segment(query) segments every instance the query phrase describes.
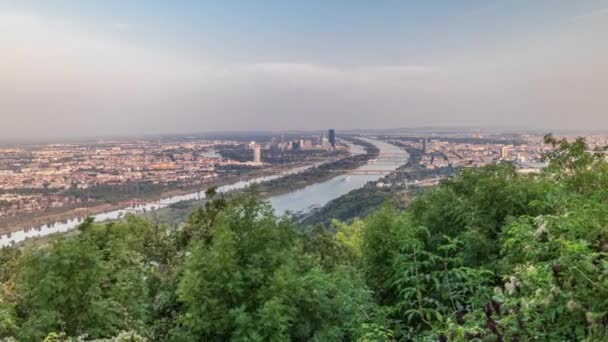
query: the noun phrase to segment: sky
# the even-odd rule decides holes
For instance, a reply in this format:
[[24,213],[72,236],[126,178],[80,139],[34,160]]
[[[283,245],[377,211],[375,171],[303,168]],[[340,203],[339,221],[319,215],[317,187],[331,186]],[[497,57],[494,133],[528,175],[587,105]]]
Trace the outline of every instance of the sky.
[[608,130],[608,0],[442,0],[417,1],[379,0],[233,1],[155,0],[0,0],[0,139],[152,134],[193,133],[220,130],[295,130],[420,127],[475,127],[598,130]]

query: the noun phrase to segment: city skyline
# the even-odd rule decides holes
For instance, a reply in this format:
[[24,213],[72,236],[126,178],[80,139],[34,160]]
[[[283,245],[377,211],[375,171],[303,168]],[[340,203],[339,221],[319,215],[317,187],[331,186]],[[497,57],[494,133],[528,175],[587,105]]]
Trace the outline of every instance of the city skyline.
[[0,66],[0,136],[5,140],[137,135],[146,134],[189,134],[214,131],[319,130],[332,126],[339,130],[411,127],[516,127],[522,129],[542,129],[605,130],[608,126],[608,48],[602,41],[608,29],[608,1],[474,1],[407,4],[385,1],[371,3],[335,2],[280,3],[269,0],[255,5],[239,1],[224,3],[177,1],[165,4],[129,1],[49,2],[27,0],[18,2],[0,1],[0,50],[4,51]]

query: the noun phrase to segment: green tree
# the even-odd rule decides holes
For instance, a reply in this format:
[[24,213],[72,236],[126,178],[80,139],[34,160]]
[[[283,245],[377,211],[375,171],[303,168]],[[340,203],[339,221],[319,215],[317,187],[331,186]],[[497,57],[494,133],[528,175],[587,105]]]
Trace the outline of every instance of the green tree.
[[185,271],[178,289],[179,296],[187,308],[183,324],[191,330],[191,339],[224,340],[256,340],[273,341],[296,340],[340,340],[354,333],[354,329],[359,327],[366,314],[364,307],[372,305],[370,295],[355,275],[344,269],[329,274],[303,253],[301,240],[289,220],[276,218],[269,205],[250,196],[230,204],[216,219],[210,244],[203,240],[198,240],[186,262]]
[[218,216],[225,208],[228,202],[221,193],[218,195],[216,187],[211,187],[205,191],[206,198],[205,205],[194,210],[190,213],[182,230],[178,231],[178,238],[179,248],[185,250],[193,239],[198,240],[202,239],[206,244],[210,243],[213,236],[212,230]]
[[0,338],[7,338],[14,335],[17,329],[17,325],[16,323],[12,306],[5,302],[1,293],[0,295]]
[[16,298],[15,300],[14,286],[15,276],[20,269],[21,265],[21,250],[13,247],[4,247],[0,249],[0,338],[3,338],[13,336],[17,328],[17,324],[14,309]]
[[25,340],[41,340],[50,331],[63,332],[70,336],[79,336],[85,333],[92,337],[107,337],[129,329],[141,329],[145,313],[146,289],[144,279],[144,269],[141,255],[132,248],[132,240],[128,238],[131,227],[124,225],[95,225],[89,223],[78,237],[66,239],[62,238],[52,241],[50,246],[35,249],[25,257],[24,264],[18,276],[16,289],[18,300],[17,312],[22,321],[18,335]]
[[461,252],[465,265],[477,266],[483,263],[487,265],[496,262],[499,256],[499,247],[498,240],[503,225],[508,218],[523,215],[534,215],[552,212],[552,207],[538,203],[546,203],[547,194],[551,192],[551,183],[535,175],[519,175],[512,164],[504,163],[464,170],[454,177],[444,182],[436,189],[416,199],[411,206],[414,224],[425,227],[427,231],[426,243],[431,251],[435,251],[446,242],[446,237],[457,238],[462,241]]
[[387,305],[393,303],[398,295],[394,286],[394,264],[400,252],[402,242],[406,237],[408,233],[407,228],[411,225],[406,216],[398,212],[391,206],[387,204],[383,208],[369,216],[365,221],[361,239],[361,253],[363,261],[362,267],[369,287],[374,291],[374,295],[377,303],[381,305]]

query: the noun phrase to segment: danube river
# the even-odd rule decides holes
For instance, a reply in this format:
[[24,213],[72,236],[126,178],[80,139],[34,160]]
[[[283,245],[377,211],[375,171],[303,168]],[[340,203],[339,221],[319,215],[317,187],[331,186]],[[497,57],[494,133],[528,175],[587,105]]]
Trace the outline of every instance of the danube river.
[[[408,156],[406,152],[396,146],[374,139],[363,139],[375,145],[381,151],[378,159],[360,167],[348,174],[342,174],[324,182],[314,184],[293,192],[272,197],[269,200],[279,215],[286,212],[304,212],[313,207],[322,206],[330,201],[364,185],[368,182],[376,180],[407,162]],[[27,239],[55,233],[67,232],[76,228],[83,221],[82,217],[50,224],[40,227],[35,227],[24,229],[8,234],[0,236],[0,247],[18,243]],[[100,214],[92,215],[96,222],[117,219],[128,213],[140,213],[144,211],[152,211],[176,203],[189,200],[204,198],[204,192],[195,192],[193,193],[165,198],[157,201]],[[243,189],[253,184],[279,178],[289,174],[299,173],[321,163],[295,168],[276,175],[256,178],[245,181],[241,181],[218,187],[218,191],[225,192]],[[352,155],[365,153],[361,146],[348,143]]]
[[285,194],[272,197],[269,200],[276,211],[280,214],[287,212],[298,213],[305,212],[312,208],[323,206],[332,200],[346,194],[351,191],[360,188],[369,182],[378,180],[407,162],[409,156],[405,151],[394,145],[382,141],[360,138],[373,144],[380,150],[380,154],[377,160],[362,166],[350,173],[339,175],[325,182],[313,184],[304,188]]

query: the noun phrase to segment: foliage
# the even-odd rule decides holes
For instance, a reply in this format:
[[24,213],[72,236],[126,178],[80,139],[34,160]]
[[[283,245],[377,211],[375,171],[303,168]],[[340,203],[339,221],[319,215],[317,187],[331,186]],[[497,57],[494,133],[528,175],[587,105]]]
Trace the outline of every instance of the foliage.
[[313,209],[312,212],[302,214],[299,224],[304,227],[314,226],[320,224],[328,226],[337,220],[346,222],[351,221],[356,218],[363,218],[376,211],[382,207],[386,202],[400,204],[402,187],[379,187],[374,183],[369,183],[361,188],[352,191],[331,201],[322,207]]
[[358,280],[346,270],[342,269],[330,275],[302,254],[302,248],[297,235],[288,220],[275,218],[269,205],[250,197],[229,205],[219,218],[214,229],[212,243],[199,241],[186,261],[185,270],[178,289],[179,296],[187,308],[183,324],[190,329],[193,339],[214,340],[248,340],[281,341],[291,339],[342,339],[352,333],[366,313],[365,306],[371,304],[371,297]]
[[82,228],[82,233],[74,239],[60,239],[53,241],[50,247],[35,250],[25,258],[23,268],[17,280],[18,316],[23,320],[19,335],[24,339],[41,339],[49,331],[62,331],[71,336],[78,336],[86,333],[92,337],[102,337],[115,334],[122,330],[132,328],[141,328],[144,316],[146,290],[144,280],[145,270],[142,261],[142,256],[132,243],[137,225],[134,218],[118,225],[93,225],[88,222]]
[[17,326],[14,317],[14,313],[12,307],[6,303],[2,295],[0,295],[0,338],[8,337],[15,333]]
[[402,241],[407,240],[406,234],[408,234],[406,228],[408,223],[406,216],[398,213],[393,207],[386,205],[379,211],[367,218],[362,233],[361,252],[363,260],[363,264],[362,268],[369,286],[374,291],[375,299],[379,304],[384,305],[394,302],[397,296],[397,294],[392,285],[394,278],[394,272],[393,265],[400,252]]

